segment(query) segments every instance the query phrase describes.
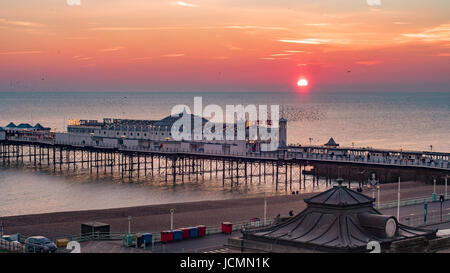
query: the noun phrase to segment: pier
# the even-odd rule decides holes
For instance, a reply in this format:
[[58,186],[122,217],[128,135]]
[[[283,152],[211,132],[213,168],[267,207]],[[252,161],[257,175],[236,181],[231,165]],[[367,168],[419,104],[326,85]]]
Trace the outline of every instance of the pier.
[[166,183],[180,184],[214,179],[224,187],[237,187],[251,183],[272,183],[277,190],[292,191],[318,186],[319,182],[328,186],[336,178],[340,177],[348,182],[366,183],[372,173],[376,173],[381,183],[394,182],[399,176],[405,179],[421,180],[429,182],[445,183],[450,172],[450,153],[397,151],[356,148],[333,148],[332,154],[329,153],[330,148],[319,146],[289,146],[273,152],[244,153],[233,153],[194,151],[173,148],[135,147],[124,146],[116,147],[105,145],[92,146],[80,144],[59,143],[54,140],[44,139],[40,141],[10,137],[0,142],[0,164],[5,167],[25,166],[38,169],[45,168],[52,172],[87,171],[91,175],[114,175],[124,179],[159,179]]

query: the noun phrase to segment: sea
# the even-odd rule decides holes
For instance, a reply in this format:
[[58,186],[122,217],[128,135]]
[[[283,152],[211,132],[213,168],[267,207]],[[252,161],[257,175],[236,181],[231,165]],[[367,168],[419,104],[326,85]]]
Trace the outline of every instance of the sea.
[[[101,120],[105,118],[136,119],[161,119],[171,114],[171,109],[177,105],[185,105],[194,111],[194,97],[201,97],[203,108],[212,104],[220,105],[225,110],[227,105],[269,105],[279,105],[280,115],[288,119],[288,144],[319,145],[326,143],[332,136],[340,146],[367,147],[391,149],[450,152],[450,92],[400,92],[396,93],[374,92],[370,93],[364,92],[322,92],[302,94],[285,92],[273,93],[263,92],[137,92],[0,92],[0,126],[6,126],[9,122],[34,124],[39,123],[56,131],[65,131],[70,119]],[[62,174],[54,173],[44,169],[38,170],[31,168],[6,168],[0,166],[0,216],[5,216],[77,210],[98,209],[207,200],[216,200],[285,194],[291,194],[290,191],[276,191],[273,183],[254,183],[234,188],[224,187],[216,181],[192,182],[174,186],[156,181],[125,182],[120,179],[104,177],[93,177],[84,173]],[[319,191],[324,189],[325,185],[314,186],[310,183],[308,187],[300,191]]]

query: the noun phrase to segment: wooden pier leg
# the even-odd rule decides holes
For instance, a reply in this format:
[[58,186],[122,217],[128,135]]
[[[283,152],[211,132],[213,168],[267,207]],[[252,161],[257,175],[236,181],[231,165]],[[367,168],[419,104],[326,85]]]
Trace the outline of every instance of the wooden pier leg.
[[55,174],[56,170],[56,148],[57,147],[53,146],[53,171]]
[[222,184],[224,188],[225,185],[225,159],[223,159],[222,162]]
[[234,182],[233,178],[234,174],[233,167],[234,169],[234,161],[230,160],[229,166],[230,170],[231,188],[232,186],[233,188],[233,182]]
[[147,154],[145,154],[144,157],[144,167],[145,177],[147,177]]
[[294,164],[290,163],[290,188],[292,191],[292,179],[293,171],[292,173],[293,165]]
[[116,154],[117,153],[113,152],[112,151],[111,156],[112,161],[110,162],[111,166],[110,164],[110,170],[112,176],[113,173],[113,169],[116,164]]
[[302,174],[301,170],[302,166],[300,162],[299,167],[299,189],[303,188],[302,187],[301,183],[302,185],[302,176],[301,178]]
[[264,164],[263,169],[264,174],[263,179],[265,185],[266,183],[266,163],[264,160]]
[[[36,149],[36,145],[33,145],[33,150],[34,164],[35,169],[37,166],[37,160]],[[9,145],[8,148],[8,162],[10,159],[10,154]],[[10,161],[9,164],[7,165],[10,165]]]
[[253,164],[254,163],[250,162],[250,182],[252,185],[253,171]]
[[288,177],[288,163],[285,163],[285,191],[287,191]]
[[275,175],[275,163],[276,162],[272,161],[272,184],[275,183],[275,178],[276,180]]
[[175,186],[176,182],[176,168],[177,158],[173,158],[172,161],[172,169],[173,183]]
[[306,189],[306,176],[304,171],[305,171],[306,166],[303,166],[303,172],[302,170],[303,178],[303,185],[304,187],[302,188]]
[[204,176],[205,172],[204,167],[204,160],[203,158],[200,162],[201,166],[202,181],[203,184],[204,182]]
[[121,153],[120,156],[121,159],[120,160],[121,164],[120,162],[121,172],[121,176],[123,180],[124,176],[124,158],[125,158],[123,153]]
[[261,162],[258,162],[258,166],[259,170],[258,175],[259,180],[259,184],[261,184],[261,173],[262,169],[261,166]]
[[[50,159],[49,155],[50,151],[49,152],[49,147],[46,148],[47,154],[47,166],[50,167]],[[22,164],[23,162],[23,145],[22,147]]]
[[168,163],[167,157],[164,158],[165,164],[165,180],[166,184],[168,180],[168,167],[167,163]]
[[140,177],[140,155],[138,152],[137,157],[137,176],[139,180]]
[[199,165],[197,161],[197,159],[193,159],[193,168],[195,163],[195,167],[194,171],[195,169],[196,178],[196,182],[200,181],[199,180],[198,178],[199,174],[199,168],[198,164]]
[[212,178],[212,161],[214,160],[210,159],[209,160],[209,164],[210,162],[209,167],[209,180],[213,179]]
[[181,162],[180,163],[180,169],[182,177],[182,184],[184,184],[184,176],[186,164],[185,165],[186,161],[186,159],[187,158],[183,157]]
[[160,174],[161,170],[161,156],[158,155],[158,174]]
[[218,175],[218,161],[216,158],[215,163],[215,176],[217,179]]
[[278,180],[279,168],[278,163],[277,161],[276,168],[276,191],[278,191]]
[[155,176],[154,175],[154,157],[152,153],[151,158],[151,177]]
[[247,174],[247,170],[248,166],[247,165],[247,161],[245,161],[244,164],[244,168],[245,172],[244,170],[245,180],[245,185],[247,185],[247,179],[248,181],[247,177],[248,179]]
[[59,153],[59,167],[61,173],[62,170],[62,162],[63,154],[63,150],[64,149],[60,148]]

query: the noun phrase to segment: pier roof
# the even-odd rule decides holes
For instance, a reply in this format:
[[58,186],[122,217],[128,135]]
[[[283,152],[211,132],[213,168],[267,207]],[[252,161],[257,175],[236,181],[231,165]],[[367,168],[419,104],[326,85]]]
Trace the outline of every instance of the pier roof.
[[394,216],[380,214],[373,206],[374,199],[352,190],[340,184],[307,200],[307,208],[287,221],[263,228],[256,228],[243,231],[244,240],[257,241],[262,243],[283,245],[303,249],[312,249],[317,251],[338,252],[366,252],[367,243],[371,241],[379,241],[382,247],[388,247],[392,242],[414,237],[424,236],[430,239],[436,237],[436,230],[430,230],[415,228],[398,223]]
[[16,128],[17,126],[12,122],[9,123],[9,124],[4,127],[6,128]]
[[339,143],[338,145],[332,137],[331,137],[327,143],[323,145],[326,146],[331,146],[335,147],[339,146]]
[[[170,127],[178,120],[184,115],[189,115],[191,120],[191,125],[193,128],[195,117],[201,118],[192,114],[188,114],[185,112],[184,112],[174,116],[168,116],[155,123],[155,126],[165,127],[164,126]],[[201,116],[202,125],[209,121],[208,120],[202,117]]]
[[26,123],[22,123],[18,125],[17,128],[26,129],[33,128],[30,124]]

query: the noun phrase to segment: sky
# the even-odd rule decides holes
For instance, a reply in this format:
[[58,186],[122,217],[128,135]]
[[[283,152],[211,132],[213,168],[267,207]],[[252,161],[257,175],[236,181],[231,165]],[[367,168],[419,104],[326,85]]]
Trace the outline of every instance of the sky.
[[298,92],[298,79],[308,79],[308,91],[362,92],[387,91],[450,91],[450,1],[446,0],[258,0],[189,0],[183,1],[153,0],[1,0],[0,5],[0,91],[209,91],[213,92],[246,91]]

